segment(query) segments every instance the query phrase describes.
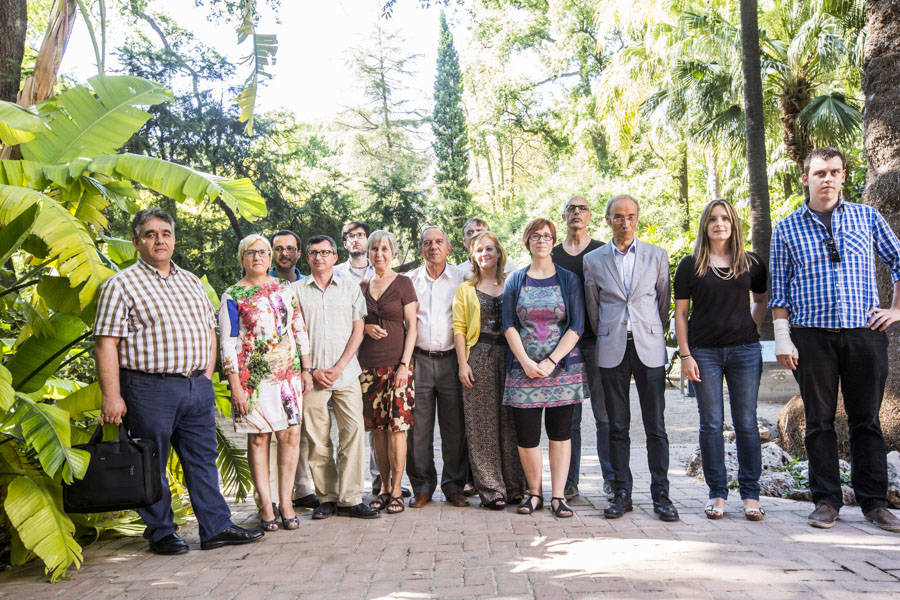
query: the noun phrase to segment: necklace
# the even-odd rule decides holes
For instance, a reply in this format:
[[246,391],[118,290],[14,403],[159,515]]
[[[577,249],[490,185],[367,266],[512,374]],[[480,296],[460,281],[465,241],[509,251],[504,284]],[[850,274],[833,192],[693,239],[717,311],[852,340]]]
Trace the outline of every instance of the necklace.
[[729,267],[724,268],[715,266],[710,264],[709,267],[717,278],[727,281],[733,279],[735,276],[734,271]]

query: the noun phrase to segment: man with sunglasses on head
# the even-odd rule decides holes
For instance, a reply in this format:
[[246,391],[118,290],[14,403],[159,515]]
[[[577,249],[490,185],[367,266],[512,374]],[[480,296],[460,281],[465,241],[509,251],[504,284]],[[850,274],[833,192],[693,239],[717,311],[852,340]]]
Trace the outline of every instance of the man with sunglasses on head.
[[[839,193],[846,178],[845,159],[838,149],[826,147],[812,150],[804,162],[802,181],[807,201],[774,228],[771,243],[770,270],[773,278],[769,303],[773,313],[777,361],[795,374],[804,404],[806,423],[805,443],[809,460],[809,481],[815,508],[807,520],[812,527],[832,528],[843,503],[834,423],[839,382],[849,423],[853,491],[866,519],[882,529],[900,533],[900,520],[885,508],[887,488],[886,448],[878,416],[888,371],[886,328],[900,319],[900,243],[880,213],[874,207],[845,201]],[[889,267],[894,287],[892,307],[880,309],[875,273],[875,253]]]

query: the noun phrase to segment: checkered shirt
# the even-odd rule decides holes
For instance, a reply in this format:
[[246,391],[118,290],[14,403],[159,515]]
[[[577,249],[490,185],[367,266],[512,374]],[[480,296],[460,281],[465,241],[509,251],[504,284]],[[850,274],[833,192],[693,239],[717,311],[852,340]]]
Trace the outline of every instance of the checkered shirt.
[[830,237],[826,227],[805,203],[775,227],[771,241],[770,268],[772,279],[769,307],[788,308],[792,325],[823,328],[857,328],[866,326],[868,310],[879,306],[873,251],[889,267],[893,282],[900,280],[900,243],[881,214],[871,206],[841,201],[832,213],[832,236],[841,261],[831,262],[825,241]]

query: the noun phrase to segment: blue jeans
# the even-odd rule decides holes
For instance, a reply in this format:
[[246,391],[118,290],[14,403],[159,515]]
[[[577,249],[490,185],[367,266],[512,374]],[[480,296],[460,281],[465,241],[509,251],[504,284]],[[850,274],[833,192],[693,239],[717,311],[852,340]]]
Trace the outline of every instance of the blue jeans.
[[741,499],[758,499],[761,468],[761,447],[756,415],[758,391],[762,367],[761,349],[759,343],[717,348],[691,348],[691,355],[698,364],[701,382],[694,382],[700,418],[699,438],[704,476],[709,488],[709,498],[728,498],[727,476],[724,460],[723,424],[724,420],[723,395],[723,376],[727,382],[738,457],[738,480]]
[[219,488],[219,475],[216,464],[218,454],[217,447],[214,400],[214,393],[211,381],[204,376],[190,377],[169,376],[122,370],[120,376],[122,394],[128,409],[123,421],[133,437],[153,439],[158,444],[163,494],[159,501],[138,511],[146,526],[144,537],[154,542],[176,532],[166,471],[170,443],[180,459],[193,510],[199,525],[201,542],[217,535],[232,524],[230,510]]
[[[609,447],[609,437],[610,427],[605,405],[603,389],[595,356],[596,350],[596,339],[592,338],[584,344],[579,344],[585,366],[585,374],[588,379],[591,405],[595,421],[597,453],[604,481],[612,482],[614,479]],[[566,483],[575,485],[579,484],[580,475],[582,404],[574,405],[571,434],[572,446],[570,465]]]

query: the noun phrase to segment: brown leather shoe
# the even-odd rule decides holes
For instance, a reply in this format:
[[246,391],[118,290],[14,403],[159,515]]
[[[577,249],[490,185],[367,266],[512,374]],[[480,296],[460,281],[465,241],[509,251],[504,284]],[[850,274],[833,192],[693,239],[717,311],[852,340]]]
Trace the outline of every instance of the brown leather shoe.
[[469,506],[468,500],[463,493],[459,492],[451,492],[447,498],[447,501],[451,504],[456,507],[465,507]]
[[431,496],[425,493],[416,493],[411,501],[409,503],[410,508],[420,508],[424,507],[427,503],[431,501]]
[[877,507],[864,513],[864,517],[870,522],[882,529],[892,532],[900,532],[900,520],[887,509],[884,507]]
[[833,527],[838,517],[838,510],[826,502],[820,501],[816,506],[815,510],[808,516],[808,524],[814,527],[828,529]]

